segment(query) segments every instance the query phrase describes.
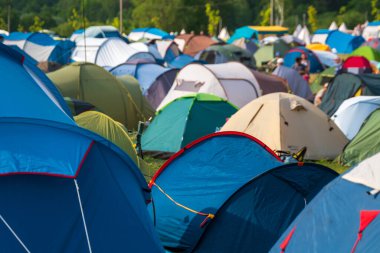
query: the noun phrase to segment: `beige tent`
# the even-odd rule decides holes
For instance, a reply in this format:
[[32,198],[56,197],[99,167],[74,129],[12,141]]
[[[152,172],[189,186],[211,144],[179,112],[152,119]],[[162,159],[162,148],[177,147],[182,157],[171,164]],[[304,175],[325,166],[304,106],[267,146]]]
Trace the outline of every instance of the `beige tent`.
[[107,71],[96,65],[89,63],[74,63],[59,70],[48,74],[48,76],[58,88],[64,97],[68,97],[81,100],[89,103],[93,105],[101,111],[109,116],[125,125],[130,130],[137,129],[138,122],[148,120],[153,114],[150,112],[138,107],[132,96],[124,84],[119,81]]
[[291,94],[283,93],[272,93],[254,100],[245,106],[232,116],[223,127],[221,131],[237,131],[244,132],[257,138],[274,150],[288,151],[295,153],[305,146],[307,150],[305,158],[313,160],[328,159],[333,159],[339,155],[342,151],[347,142],[346,137],[335,124],[326,114],[303,98]]

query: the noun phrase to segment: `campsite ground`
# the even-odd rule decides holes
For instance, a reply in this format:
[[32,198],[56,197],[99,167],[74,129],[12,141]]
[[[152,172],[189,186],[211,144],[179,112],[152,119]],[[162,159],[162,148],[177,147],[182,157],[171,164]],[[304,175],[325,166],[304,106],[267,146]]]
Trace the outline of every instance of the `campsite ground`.
[[[144,156],[144,165],[145,169],[144,169],[143,173],[145,177],[148,182],[157,170],[164,164],[166,160],[158,159],[148,156]],[[342,173],[348,169],[348,167],[343,166],[336,161],[331,161],[321,160],[319,161],[311,161],[325,166],[330,168],[334,170],[340,174],[341,173]],[[130,133],[129,135],[133,143],[136,143],[136,133]]]

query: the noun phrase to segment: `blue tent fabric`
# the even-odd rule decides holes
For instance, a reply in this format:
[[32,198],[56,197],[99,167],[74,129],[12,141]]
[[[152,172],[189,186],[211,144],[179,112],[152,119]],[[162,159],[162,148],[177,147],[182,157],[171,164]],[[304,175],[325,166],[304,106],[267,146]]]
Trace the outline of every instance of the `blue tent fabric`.
[[[121,251],[134,252],[163,252],[146,209],[146,204],[150,199],[150,191],[143,176],[131,158],[118,147],[101,137],[76,125],[72,118],[67,115],[59,104],[57,98],[32,70],[34,65],[24,66],[22,54],[0,44],[0,62],[8,67],[0,69],[2,90],[0,97],[0,133],[2,142],[0,142],[0,183],[1,197],[0,243],[2,252],[25,252],[25,247],[31,252],[88,252],[90,246],[94,252],[117,252]],[[85,228],[87,228],[90,245],[87,244]],[[85,218],[87,226],[83,223],[82,214]]]
[[144,28],[137,28],[132,30],[131,33],[134,32],[140,32],[153,34],[159,36],[163,39],[172,39],[175,37],[160,29],[152,27],[146,27]]
[[330,32],[326,40],[326,44],[332,49],[335,48],[339,54],[349,54],[362,45],[365,41],[365,39],[361,36],[353,36],[336,30]]
[[314,196],[327,184],[339,175],[330,169],[320,165],[310,163],[300,164],[295,163],[280,166],[255,177],[233,194],[217,212],[214,218],[205,229],[204,233],[198,244],[192,252],[258,252],[267,253],[273,245],[286,229],[298,214],[305,206],[305,202],[309,203]]
[[248,26],[246,26],[236,29],[234,33],[228,41],[229,44],[233,43],[236,40],[242,38],[244,38],[248,40],[253,39],[258,39],[258,32]]
[[[378,196],[370,194],[371,188],[361,184],[354,183],[343,178],[345,173],[326,186],[299,215],[283,234],[279,240],[275,243],[270,252],[277,253],[281,252],[280,246],[288,236],[290,239],[285,251],[290,253],[295,252],[352,252],[353,247],[358,237],[361,211],[366,210],[380,210],[380,202]],[[374,253],[379,251],[380,243],[378,239],[380,223],[379,215],[368,227],[363,233],[363,237],[358,244],[355,253]],[[290,232],[294,229],[294,233],[290,237]],[[346,173],[349,173],[355,169],[354,168]]]
[[301,57],[302,52],[303,53],[307,55],[307,58],[310,63],[310,73],[318,73],[323,71],[324,67],[320,61],[316,54],[315,54],[310,50],[304,47],[297,47],[288,51],[284,57],[284,66],[288,67],[292,67],[294,65],[296,58]]
[[332,30],[326,29],[319,29],[315,31],[314,34],[329,34],[331,31]]
[[188,145],[172,157],[156,174],[151,180],[153,203],[150,207],[150,211],[155,222],[158,233],[164,246],[170,249],[183,250],[189,250],[196,244],[204,231],[200,225],[206,217],[188,211],[176,205],[161,192],[158,187],[179,203],[200,212],[214,214],[235,191],[254,177],[282,164],[278,157],[263,144],[252,137],[242,133],[232,132],[219,132],[202,138]]
[[[0,109],[5,114],[13,113],[12,110],[17,110],[20,115],[30,115],[30,118],[37,114],[40,115],[57,115],[62,118],[61,114],[57,114],[53,109],[48,109],[53,102],[59,105],[60,110],[65,112],[65,122],[67,116],[72,118],[72,116],[69,108],[56,87],[44,73],[32,62],[28,60],[24,60],[25,58],[22,54],[5,45],[0,43],[0,61],[3,66],[7,66],[7,68],[1,68],[0,71],[2,78],[2,82],[5,84],[10,84],[16,82],[20,85],[22,85],[22,88],[14,85],[7,85],[7,92],[2,92],[0,96],[3,101],[9,102],[9,105]],[[50,100],[47,98],[43,98],[36,100],[30,100],[30,96],[36,93],[44,93],[50,96]],[[21,108],[14,106],[14,97],[17,97],[18,104],[22,101],[30,101]]]
[[195,62],[199,62],[189,55],[185,54],[181,54],[172,60],[173,61],[168,62],[168,66],[172,68],[176,68],[180,69],[191,63]]
[[380,26],[380,21],[372,21],[374,22],[369,22],[367,26]]

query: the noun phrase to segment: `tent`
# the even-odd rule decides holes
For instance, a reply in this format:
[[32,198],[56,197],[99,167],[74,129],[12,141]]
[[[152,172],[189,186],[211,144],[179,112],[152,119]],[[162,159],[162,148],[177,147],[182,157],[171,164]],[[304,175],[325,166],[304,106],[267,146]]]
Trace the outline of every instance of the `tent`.
[[326,41],[331,30],[327,29],[320,29],[315,31],[311,39],[311,43],[319,43],[323,45],[327,44],[326,43]]
[[191,63],[198,62],[202,63],[200,62],[202,61],[195,60],[192,56],[184,54],[181,54],[175,58],[171,61],[167,63],[167,66],[171,68],[181,69],[187,65]]
[[335,21],[333,21],[330,25],[328,29],[328,30],[332,31],[330,30],[337,30],[338,28],[338,27]]
[[297,37],[300,32],[301,32],[302,28],[302,27],[299,23],[294,30],[293,34],[291,34],[295,37]]
[[48,35],[43,33],[29,33],[13,32],[8,36],[4,38],[3,44],[10,46],[14,45],[17,46],[34,59],[38,62],[42,62],[47,61],[56,62],[60,64],[66,64],[69,62],[71,53],[75,45],[72,41],[68,40],[63,40],[57,41]]
[[324,44],[318,43],[312,43],[307,45],[306,44],[306,48],[313,51],[317,50],[318,51],[330,51],[330,50],[329,46]]
[[376,51],[380,51],[380,38],[374,38],[372,39],[371,39],[362,44],[362,46],[369,46],[376,50]]
[[226,27],[223,27],[220,31],[218,35],[218,39],[220,39],[224,41],[226,41],[230,39],[230,35]]
[[305,42],[296,37],[292,35],[285,35],[281,36],[281,39],[285,42],[292,47],[303,46],[305,46]]
[[132,159],[134,163],[138,166],[138,160],[136,151],[133,146],[133,144],[129,137],[125,128],[122,124],[112,119],[106,115],[100,112],[94,111],[86,111],[74,117],[76,123],[81,127],[90,130],[90,131],[98,134],[113,143],[120,148]]
[[198,54],[195,59],[203,61],[209,64],[217,64],[229,62],[233,61],[240,62],[245,65],[249,67],[254,68],[255,66],[255,62],[253,58],[251,53],[247,50],[243,49],[242,48],[232,44],[225,45],[214,45],[209,47]]
[[372,70],[371,65],[368,59],[363,56],[351,56],[347,58],[342,65],[341,70],[341,72],[343,72],[355,74],[372,73]]
[[298,152],[301,148],[306,147],[307,151],[305,155],[305,159],[316,160],[326,159],[331,160],[339,155],[347,142],[346,137],[328,116],[312,104],[304,99],[291,94],[283,93],[273,93],[259,98],[248,104],[231,117],[220,131],[239,131],[244,132],[261,140],[273,150],[284,151],[294,153]]
[[96,107],[91,104],[80,100],[67,97],[64,98],[64,99],[70,109],[72,115],[75,116],[87,111],[97,111]]
[[196,253],[206,252],[234,252],[238,253],[247,252],[267,253],[273,245],[296,217],[324,186],[337,177],[339,175],[330,169],[320,165],[310,163],[300,164],[287,164],[269,170],[263,173],[259,173],[229,197],[229,199],[216,211],[214,219],[205,228],[202,236],[192,252]]
[[193,63],[188,65],[181,70],[179,72],[170,90],[158,108],[161,108],[175,99],[182,96],[195,93],[210,93],[225,99],[238,107],[242,107],[243,106],[252,100],[260,96],[262,93],[256,79],[252,73],[247,67],[240,63],[234,62],[228,62],[230,63],[216,64],[208,64],[204,65]]
[[330,67],[319,73],[318,73],[316,77],[310,86],[311,91],[315,94],[316,93],[321,89],[322,89],[325,84],[328,83],[335,77],[336,73],[336,67]]
[[286,80],[282,78],[278,77],[274,75],[268,74],[254,70],[251,70],[257,81],[262,91],[262,95],[265,95],[270,93],[279,92],[289,92],[289,88]]
[[320,107],[324,112],[330,116],[332,116],[336,111],[342,103],[345,100],[352,97],[361,95],[366,96],[376,96],[380,95],[380,76],[373,74],[369,74],[355,75],[347,73],[343,73],[337,75],[329,84],[327,91],[322,100]]
[[317,57],[322,65],[326,67],[338,67],[341,62],[341,60],[339,56],[338,55],[328,51],[314,50],[312,50],[313,52]]
[[305,44],[310,44],[311,42],[311,36],[309,31],[306,25],[304,25],[304,26],[298,35],[297,38],[305,42]]
[[232,42],[238,39],[243,38],[250,40],[258,40],[259,36],[278,35],[283,35],[288,33],[288,28],[283,27],[279,26],[244,26],[235,30],[234,34],[231,37],[228,41],[228,43],[234,43]]
[[373,22],[369,22],[367,26],[365,27],[363,31],[362,36],[368,41],[372,39],[376,39],[379,38],[380,32],[380,21],[375,21]]
[[380,130],[380,111],[378,107],[367,117],[356,135],[345,148],[339,159],[341,163],[350,166],[354,165],[362,161],[367,158],[380,152],[379,134]]
[[160,29],[151,27],[146,27],[144,28],[138,28],[134,29],[129,33],[128,38],[129,40],[134,41],[138,41],[146,39],[150,40],[157,39],[173,39],[173,36],[172,36],[166,32]]
[[313,96],[313,95],[310,89],[309,85],[305,79],[301,77],[299,73],[293,69],[283,66],[279,66],[274,70],[273,74],[286,80],[287,80],[288,85],[292,93],[298,96],[311,100]]
[[242,39],[235,40],[232,44],[237,46],[243,49],[248,51],[253,55],[258,49],[259,48],[257,44],[254,42],[250,40],[246,40],[245,38],[240,38]]
[[146,203],[150,198],[149,190],[142,175],[131,159],[116,146],[99,136],[78,127],[69,115],[65,113],[67,107],[60,103],[63,99],[57,97],[53,87],[39,79],[39,72],[32,69],[23,62],[23,56],[0,44],[0,61],[8,68],[1,68],[2,86],[0,113],[1,126],[0,161],[1,218],[0,223],[0,241],[3,252],[100,252],[109,250],[115,252],[121,250],[136,252],[162,252],[161,246],[146,210]]
[[78,41],[76,47],[71,56],[72,60],[78,62],[88,62],[96,64],[103,67],[113,67],[125,62],[129,60],[136,59],[146,58],[150,59],[155,60],[154,56],[147,52],[140,52],[128,45],[126,42],[119,38],[90,38]]
[[218,44],[218,42],[214,40],[210,37],[203,35],[188,34],[184,34],[182,35],[178,35],[174,40],[178,45],[180,50],[185,54],[192,56],[195,56],[196,54],[212,45]]
[[128,90],[123,83],[119,82],[115,77],[102,68],[90,63],[74,63],[57,71],[48,74],[49,77],[59,89],[63,96],[81,100],[92,104],[102,112],[106,114],[115,120],[120,122],[126,126],[129,130],[137,129],[138,122],[148,120],[152,115],[152,111],[150,112],[143,111],[139,108]]
[[360,97],[355,97],[344,100],[337,110],[331,118],[347,137],[350,141],[357,134],[366,118],[375,110],[380,108],[380,97],[374,96],[358,96]]
[[158,111],[156,116],[142,135],[142,148],[144,152],[149,152],[160,155],[177,152],[186,145],[195,140],[203,136],[214,132],[225,123],[226,119],[236,112],[237,108],[225,100],[213,95],[199,93],[199,94],[182,97],[176,99]]
[[119,38],[124,39],[116,28],[112,26],[89,26],[91,27],[86,28],[84,33],[85,33],[86,38]]
[[368,61],[375,61],[380,62],[380,52],[379,52],[373,48],[369,46],[362,46],[358,48],[351,53],[351,56],[361,56],[365,57]]
[[159,62],[157,63],[163,64],[164,62],[163,56],[161,54],[158,50],[155,44],[148,43],[142,42],[132,42],[134,43],[129,43],[128,45],[139,52],[144,53],[150,54],[154,57],[154,61],[150,58],[143,58],[131,59],[127,60],[127,62],[136,61],[141,61],[141,60],[153,62]]
[[156,40],[155,43],[155,45],[162,58],[165,62],[170,62],[180,55],[181,52],[180,51],[178,46],[174,41],[170,40]]
[[307,59],[310,63],[309,69],[310,73],[318,73],[324,70],[324,67],[317,56],[314,52],[304,47],[298,47],[292,49],[288,51],[284,57],[284,66],[288,67],[292,67],[294,65],[296,58],[301,57],[302,54],[305,54]]
[[75,30],[70,37],[70,40],[74,42],[78,39],[78,40],[83,38],[84,29],[77,29],[79,30]]
[[280,39],[279,39],[270,44],[264,45],[259,48],[254,54],[255,62],[256,60],[256,65],[259,67],[264,65],[276,57],[276,53],[280,57],[284,57],[285,55],[291,48],[287,43]]
[[158,106],[167,94],[171,87],[175,79],[179,69],[174,69],[166,68],[160,65],[153,63],[147,63],[135,64],[125,63],[117,66],[109,71],[115,76],[128,75],[132,75],[138,80],[142,90],[142,92],[153,108],[157,108]]
[[349,33],[349,31],[345,23],[344,22],[339,26],[338,30],[344,33]]
[[306,207],[298,216],[272,248],[270,253],[276,253],[285,252],[289,253],[296,252],[341,252],[364,253],[377,253],[380,246],[377,235],[380,224],[380,203],[377,196],[379,189],[378,185],[379,173],[378,166],[380,159],[380,155],[377,154],[359,164],[348,172],[337,178],[325,187],[321,191]]
[[[157,231],[164,246],[168,249],[180,251],[190,250],[196,243],[205,231],[204,226],[213,214],[226,202],[231,195],[254,177],[282,164],[279,158],[260,141],[243,133],[229,132],[219,132],[204,137],[188,145],[169,159],[156,173],[149,184],[152,188],[153,201],[149,208],[150,213],[155,222]],[[188,210],[175,204],[166,196],[168,196],[178,203],[184,205]]]
[[359,36],[353,36],[342,32],[337,30],[333,31],[331,31],[328,36],[325,44],[329,45],[330,48],[333,49],[335,48],[336,51],[341,54],[349,54],[357,48],[361,46],[365,41],[363,37]]

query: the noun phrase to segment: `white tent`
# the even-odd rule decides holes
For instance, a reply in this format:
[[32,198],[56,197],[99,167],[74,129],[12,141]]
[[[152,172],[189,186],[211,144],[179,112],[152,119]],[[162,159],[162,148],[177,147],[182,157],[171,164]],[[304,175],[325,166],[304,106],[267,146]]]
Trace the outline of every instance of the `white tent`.
[[230,33],[229,35],[228,31],[226,27],[223,27],[218,36],[218,38],[224,41],[227,41],[230,37]]
[[240,63],[236,62],[227,62],[229,63],[217,64],[209,64],[203,65],[195,63],[190,64],[183,68],[178,74],[170,90],[167,95],[161,103],[157,110],[158,110],[176,98],[195,93],[209,93],[218,96],[227,100],[238,107],[241,107],[263,94],[258,83],[252,72],[247,67]]
[[344,22],[339,26],[339,29],[338,30],[344,33],[348,33],[349,32]]
[[186,30],[184,28],[180,31],[180,35],[186,34]]
[[168,60],[168,61],[172,60],[176,57],[180,55],[180,51],[178,45],[172,40],[157,40],[155,43],[158,51],[162,59]]
[[311,42],[311,38],[310,33],[307,27],[308,26],[304,26],[298,35],[299,36],[295,36],[299,39],[303,41],[307,44],[310,44]]
[[119,38],[89,38],[87,39],[79,41],[71,57],[73,61],[88,62],[93,63],[103,67],[113,67],[132,59],[142,58],[155,59],[150,53],[140,52],[135,49]]
[[293,33],[294,38],[295,37],[299,37],[298,36],[302,29],[302,26],[299,24],[298,24],[295,29]]
[[374,22],[372,23],[368,23],[367,26],[364,27],[362,35],[366,40],[368,40],[372,38],[379,38],[380,36],[380,22]]
[[337,30],[338,28],[338,27],[335,21],[333,21],[329,27],[329,30]]
[[326,44],[327,36],[328,38],[329,33],[326,33],[323,32],[319,33],[315,33],[312,37],[311,43],[315,43]]
[[146,43],[142,42],[135,42],[128,44],[128,45],[135,49],[139,52],[148,53],[152,54],[154,57],[154,58],[158,59],[163,60],[163,59],[160,53],[156,47],[152,45],[147,45]]
[[322,64],[328,67],[335,67],[339,65],[339,57],[338,55],[328,51],[315,50],[311,50],[315,53]]
[[376,109],[380,108],[380,96],[360,96],[347,99],[343,102],[335,113],[331,118],[347,137],[350,141],[357,134],[366,118]]

